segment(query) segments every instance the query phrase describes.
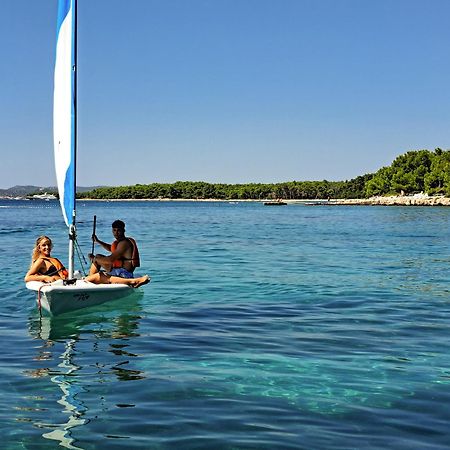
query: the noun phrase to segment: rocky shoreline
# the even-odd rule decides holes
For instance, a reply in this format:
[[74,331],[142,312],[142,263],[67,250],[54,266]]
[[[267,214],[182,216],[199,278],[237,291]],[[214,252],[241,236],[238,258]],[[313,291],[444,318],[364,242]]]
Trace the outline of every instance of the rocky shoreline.
[[389,206],[450,206],[450,198],[442,196],[429,196],[425,194],[417,194],[409,196],[406,195],[402,196],[377,196],[364,199],[333,199],[326,201],[320,204],[337,205],[348,205]]

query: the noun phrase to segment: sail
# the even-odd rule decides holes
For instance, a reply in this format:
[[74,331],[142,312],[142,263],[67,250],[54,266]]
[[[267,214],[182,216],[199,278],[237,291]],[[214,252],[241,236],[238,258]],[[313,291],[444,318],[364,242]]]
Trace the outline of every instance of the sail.
[[59,0],[57,22],[57,36],[56,57],[54,77],[54,98],[53,123],[55,168],[61,207],[66,224],[70,226],[74,220],[75,208],[75,147],[76,143],[75,128],[75,34],[75,0]]

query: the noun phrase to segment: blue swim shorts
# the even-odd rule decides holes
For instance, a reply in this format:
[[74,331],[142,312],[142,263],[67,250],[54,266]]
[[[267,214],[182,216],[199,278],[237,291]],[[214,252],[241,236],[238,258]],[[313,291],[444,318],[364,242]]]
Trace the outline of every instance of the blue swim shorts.
[[134,278],[134,274],[122,268],[113,268],[108,274],[112,276],[116,276],[118,277],[130,279],[128,278]]

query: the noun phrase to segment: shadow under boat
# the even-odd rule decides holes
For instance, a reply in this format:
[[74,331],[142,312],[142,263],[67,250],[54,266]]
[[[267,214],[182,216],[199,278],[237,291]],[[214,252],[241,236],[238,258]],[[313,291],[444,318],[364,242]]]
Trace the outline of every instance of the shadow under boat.
[[91,331],[96,333],[101,332],[102,327],[110,325],[109,332],[118,335],[126,335],[132,331],[127,324],[135,323],[141,316],[142,311],[141,300],[145,294],[141,291],[137,291],[128,297],[70,312],[55,316],[44,314],[40,314],[39,310],[35,310],[30,317],[29,322],[29,331],[32,336],[37,339],[48,340],[59,340],[73,338],[86,331],[93,324],[95,328]]

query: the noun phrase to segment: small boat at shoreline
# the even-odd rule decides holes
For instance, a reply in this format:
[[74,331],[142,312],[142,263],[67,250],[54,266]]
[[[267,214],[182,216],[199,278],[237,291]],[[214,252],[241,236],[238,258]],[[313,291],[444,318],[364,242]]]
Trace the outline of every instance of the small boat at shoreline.
[[287,205],[287,202],[285,202],[280,199],[272,201],[268,201],[264,202],[264,205],[267,206],[280,206]]

